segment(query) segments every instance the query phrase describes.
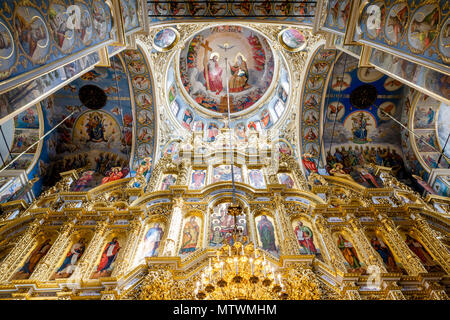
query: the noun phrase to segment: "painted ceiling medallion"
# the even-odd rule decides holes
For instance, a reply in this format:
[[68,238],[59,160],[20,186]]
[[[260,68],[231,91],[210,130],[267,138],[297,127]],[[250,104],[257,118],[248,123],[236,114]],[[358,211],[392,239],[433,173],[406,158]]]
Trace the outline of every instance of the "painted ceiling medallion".
[[304,35],[301,31],[291,28],[290,28],[283,30],[279,35],[279,40],[282,45],[286,50],[295,52],[303,50],[306,47],[307,43],[306,39]]
[[162,30],[157,33],[153,39],[153,44],[155,48],[159,51],[168,51],[174,47],[178,41],[179,39],[179,35],[178,31],[173,28],[168,27]]
[[274,77],[275,59],[272,51],[266,39],[253,30],[239,26],[217,26],[206,29],[195,35],[181,52],[180,57],[180,75],[183,86],[187,93],[197,105],[207,110],[222,113],[227,113],[227,84],[229,89],[229,99],[232,113],[243,111],[255,105],[268,91]]

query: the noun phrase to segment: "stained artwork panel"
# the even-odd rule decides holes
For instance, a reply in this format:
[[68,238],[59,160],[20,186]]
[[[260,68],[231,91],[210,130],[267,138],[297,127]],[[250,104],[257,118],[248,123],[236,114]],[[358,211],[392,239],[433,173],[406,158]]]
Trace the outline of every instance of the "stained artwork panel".
[[151,257],[158,256],[160,249],[161,242],[163,238],[165,230],[165,225],[160,222],[152,222],[150,226],[144,237],[143,248],[143,253],[142,253],[144,257]]
[[210,227],[209,246],[214,247],[220,247],[224,244],[233,244],[235,239],[233,239],[235,224],[239,233],[246,237],[248,236],[247,231],[247,223],[246,216],[243,214],[236,217],[237,221],[236,222],[234,216],[227,214],[228,207],[231,203],[222,203],[214,207],[213,212],[210,217]]
[[[258,34],[244,27],[236,26],[219,26],[204,30],[195,36],[180,54],[180,68],[181,78],[185,89],[193,100],[202,107],[208,110],[223,113],[227,110],[226,84],[225,73],[229,73],[228,85],[230,94],[231,112],[238,112],[249,108],[257,102],[269,87],[272,81],[274,69],[274,59],[273,54],[266,40]],[[229,62],[230,67],[226,66],[225,61]]]
[[78,263],[86,249],[86,247],[89,241],[85,237],[81,237],[76,241],[75,241],[70,245],[70,249],[68,251],[65,255],[63,260],[54,273],[50,279],[51,280],[62,278],[67,278],[71,276],[78,267]]
[[189,188],[195,190],[197,190],[202,188],[205,186],[206,178],[206,173],[207,171],[203,169],[199,170],[193,170],[191,176],[191,182]]
[[257,230],[257,234],[258,244],[261,249],[266,251],[273,255],[279,257],[280,251],[277,232],[276,233],[274,220],[271,216],[265,215],[260,215],[255,218],[255,225]]
[[292,221],[292,225],[294,232],[295,236],[298,242],[300,249],[299,248],[300,254],[321,256],[320,249],[317,243],[317,239],[314,235],[312,229],[311,224],[299,219]]
[[96,266],[91,276],[91,279],[95,279],[105,277],[110,277],[113,271],[116,264],[117,258],[121,249],[126,240],[120,237],[114,236],[105,245],[101,254],[99,262]]
[[262,189],[266,188],[266,184],[264,178],[264,176],[262,170],[258,169],[249,169],[248,172],[249,184],[253,187],[257,189]]
[[181,238],[181,243],[179,253],[183,256],[187,255],[195,251],[199,247],[200,243],[200,236],[201,232],[202,222],[201,218],[194,216],[189,216],[184,219]]
[[367,233],[369,240],[370,238],[370,243],[374,250],[379,254],[382,259],[385,266],[389,272],[401,273],[406,274],[406,272],[402,265],[396,258],[393,254],[390,248],[383,240],[383,239],[374,232],[369,232]]
[[[224,181],[230,181],[232,180],[231,167],[230,165],[221,165],[213,168],[213,172],[212,183]],[[242,177],[241,168],[236,166],[235,165],[233,169],[234,173],[234,180],[237,182],[242,182]]]
[[24,279],[28,279],[35,270],[40,261],[44,258],[51,248],[53,243],[53,239],[47,238],[43,242],[38,244],[32,251],[27,258],[15,275],[11,278],[15,280]]
[[365,273],[365,267],[363,262],[361,262],[360,257],[352,242],[345,237],[341,233],[336,233],[332,235],[336,243],[338,248],[341,252],[344,258],[346,267],[349,272],[360,272]]

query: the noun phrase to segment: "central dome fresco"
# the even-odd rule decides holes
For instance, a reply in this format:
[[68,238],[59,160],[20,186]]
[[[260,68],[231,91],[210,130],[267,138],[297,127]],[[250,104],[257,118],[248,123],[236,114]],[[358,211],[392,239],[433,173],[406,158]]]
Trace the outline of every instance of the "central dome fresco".
[[188,95],[200,106],[210,111],[222,113],[227,113],[227,78],[228,80],[230,107],[232,113],[241,112],[255,105],[265,94],[271,85],[273,79],[275,63],[273,53],[266,39],[252,30],[241,26],[215,26],[202,31],[194,36],[180,54],[179,66],[181,82]]

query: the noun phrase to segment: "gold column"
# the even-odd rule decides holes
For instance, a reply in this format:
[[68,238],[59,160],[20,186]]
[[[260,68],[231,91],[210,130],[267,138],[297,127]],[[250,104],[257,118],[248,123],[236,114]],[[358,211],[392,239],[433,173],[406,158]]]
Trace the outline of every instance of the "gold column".
[[182,221],[183,217],[182,213],[182,209],[184,202],[183,198],[180,196],[174,199],[174,204],[170,222],[169,229],[166,239],[164,244],[161,256],[173,256],[176,254],[177,242],[182,225]]
[[99,252],[104,244],[104,236],[109,220],[101,222],[96,226],[93,237],[90,241],[88,246],[81,259],[79,263],[79,268],[77,268],[71,278],[71,279],[75,280],[88,279],[90,275],[89,273],[92,269],[96,261],[96,257],[98,256]]
[[361,224],[359,220],[352,214],[347,215],[348,220],[355,236],[354,238],[358,244],[358,246],[361,250],[364,257],[364,261],[370,265],[375,265],[379,267],[382,273],[387,273],[385,266],[381,258],[371,245],[364,232],[364,228]]
[[433,255],[439,264],[443,267],[447,274],[450,274],[450,255],[447,249],[443,243],[437,239],[437,235],[434,231],[425,220],[425,219],[417,214],[410,215],[414,221],[414,228],[420,235],[421,240],[425,243],[426,247]]
[[279,241],[282,247],[282,253],[285,255],[298,255],[300,251],[299,252],[299,247],[298,242],[294,235],[291,225],[287,216],[283,201],[283,197],[279,194],[275,194],[273,198],[280,223],[281,224],[282,234],[284,237],[283,241]]
[[321,216],[317,216],[316,221],[316,225],[318,229],[321,234],[327,250],[328,250],[333,267],[337,270],[343,273],[347,273],[347,269],[345,265],[345,261],[343,256],[332,237],[327,221]]
[[391,219],[384,214],[379,214],[378,218],[381,222],[379,229],[383,236],[390,246],[391,250],[397,255],[403,266],[409,275],[417,275],[420,273],[428,273],[424,267],[421,263],[419,259],[411,252],[401,236],[398,232],[394,223]]
[[141,228],[142,226],[139,220],[133,220],[130,224],[130,231],[127,238],[127,242],[123,252],[123,255],[119,265],[115,267],[112,273],[112,276],[119,276],[123,275],[131,264],[133,255],[137,248],[138,244],[138,238],[141,232]]
[[69,236],[72,230],[74,225],[73,220],[62,227],[58,236],[49,251],[36,268],[36,269],[31,276],[30,279],[42,281],[48,280],[55,268],[58,261],[61,257],[69,244],[70,244],[71,240]]
[[0,282],[6,282],[12,276],[14,272],[18,267],[22,260],[23,256],[29,254],[33,247],[35,243],[35,239],[38,234],[40,230],[41,221],[34,221],[23,235],[19,240],[12,251],[8,255],[3,262],[0,267]]

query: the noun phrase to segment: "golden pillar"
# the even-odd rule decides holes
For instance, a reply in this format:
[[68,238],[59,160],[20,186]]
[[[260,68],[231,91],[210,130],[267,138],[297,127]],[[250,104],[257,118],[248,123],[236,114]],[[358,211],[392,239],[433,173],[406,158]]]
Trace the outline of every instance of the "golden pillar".
[[33,248],[35,244],[35,239],[38,234],[40,230],[41,221],[38,220],[33,222],[27,230],[18,241],[13,249],[8,255],[0,266],[0,283],[7,282],[14,272],[18,267],[22,260],[23,256],[28,254]]
[[420,235],[421,240],[423,241],[427,248],[432,254],[437,261],[443,268],[447,274],[450,274],[450,255],[447,249],[443,243],[437,238],[438,236],[425,220],[425,219],[417,214],[412,214],[411,217],[414,221],[414,228]]
[[401,236],[397,230],[395,224],[389,217],[384,214],[379,214],[378,217],[381,223],[379,229],[383,236],[383,237],[388,243],[390,247],[394,254],[398,257],[406,271],[407,271],[409,275],[417,275],[420,273],[426,273],[427,271],[421,263],[419,259],[411,252]]
[[332,237],[327,221],[323,217],[319,215],[316,219],[316,225],[318,229],[321,234],[327,250],[329,254],[331,262],[334,268],[338,271],[345,273],[348,271],[345,265],[345,261],[343,256]]
[[364,257],[363,260],[370,265],[374,265],[380,268],[381,273],[387,273],[385,266],[381,258],[371,245],[364,232],[364,229],[359,220],[352,214],[347,214],[348,221],[353,231],[354,237]]
[[299,255],[299,246],[297,240],[294,235],[290,222],[287,216],[283,201],[283,197],[279,194],[275,194],[273,198],[275,205],[276,209],[276,213],[279,219],[281,226],[281,234],[284,239],[280,243],[282,247],[282,253],[285,255]]
[[115,267],[113,271],[112,276],[121,276],[125,274],[129,266],[131,265],[134,252],[137,250],[139,239],[141,232],[142,225],[139,220],[133,220],[130,224],[130,231],[127,237],[126,245],[123,251],[123,255],[121,260],[119,264]]
[[177,242],[179,235],[181,231],[183,215],[182,214],[182,209],[184,202],[183,198],[180,196],[174,199],[174,204],[170,222],[169,229],[165,242],[163,247],[162,256],[173,256],[176,254]]
[[96,226],[93,237],[90,241],[88,246],[79,263],[79,267],[74,273],[71,278],[74,280],[88,279],[95,263],[98,255],[104,244],[104,236],[109,220],[101,222]]
[[55,268],[58,261],[62,256],[68,245],[70,245],[71,239],[69,236],[72,230],[74,225],[74,221],[70,221],[72,222],[67,223],[61,228],[58,236],[49,251],[46,255],[38,265],[36,269],[29,279],[42,281],[48,280],[51,276]]

